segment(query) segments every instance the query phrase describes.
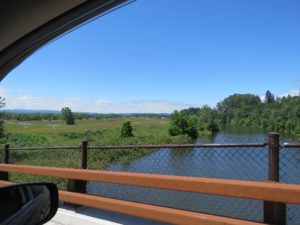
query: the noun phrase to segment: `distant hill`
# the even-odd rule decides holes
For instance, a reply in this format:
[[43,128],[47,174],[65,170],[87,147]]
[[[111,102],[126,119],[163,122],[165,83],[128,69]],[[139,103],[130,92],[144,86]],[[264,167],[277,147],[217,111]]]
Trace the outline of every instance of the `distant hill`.
[[59,114],[62,112],[55,110],[39,110],[23,109],[7,109],[2,111],[9,113],[28,114]]
[[[110,115],[114,116],[129,117],[133,116],[134,117],[139,117],[156,116],[167,117],[171,114],[167,113],[103,113],[85,112],[73,112],[76,114],[87,114],[93,116],[101,115],[104,116]],[[55,110],[43,110],[25,109],[7,109],[2,111],[8,113],[25,114],[61,114],[61,111]]]

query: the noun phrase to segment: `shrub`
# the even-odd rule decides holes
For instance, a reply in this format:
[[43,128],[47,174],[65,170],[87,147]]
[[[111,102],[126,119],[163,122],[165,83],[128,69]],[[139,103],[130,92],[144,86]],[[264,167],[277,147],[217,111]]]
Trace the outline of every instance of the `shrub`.
[[64,107],[64,109],[63,107],[61,111],[62,113],[62,117],[66,122],[67,125],[73,125],[75,124],[75,120],[72,112],[70,108],[66,107]]
[[127,121],[123,123],[121,131],[121,137],[123,138],[132,137],[134,136],[132,132],[133,129],[131,125],[130,121]]
[[189,137],[193,138],[195,138],[198,136],[198,132],[195,126],[196,126],[197,122],[194,117],[190,117],[185,114],[182,112],[181,112],[176,111],[171,114],[171,118],[169,130],[169,134],[172,136],[181,135],[185,135],[186,133]]

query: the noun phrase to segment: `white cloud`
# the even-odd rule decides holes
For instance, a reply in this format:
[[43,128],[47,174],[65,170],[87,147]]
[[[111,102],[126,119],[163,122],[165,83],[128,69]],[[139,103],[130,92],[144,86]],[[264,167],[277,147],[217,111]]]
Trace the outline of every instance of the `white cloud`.
[[103,107],[108,106],[112,104],[113,104],[113,102],[103,99],[98,99],[94,101],[95,105],[95,106],[99,107]]
[[165,100],[151,100],[129,101],[117,101],[119,102],[110,101],[102,99],[97,99],[99,100],[95,100],[95,111],[98,112],[108,113],[112,112],[117,113],[137,113],[135,112],[144,113],[167,113],[172,112],[177,109],[178,110],[193,106],[196,106],[194,105],[190,105],[182,103],[178,103]]
[[7,94],[6,89],[2,88],[0,88],[0,95],[1,97],[5,97]]
[[[299,90],[295,89],[291,89],[293,90],[290,90],[284,93],[277,95],[274,96],[276,97],[280,97],[280,98],[289,96],[289,95],[293,97],[294,96],[299,96]],[[265,99],[265,95],[261,95],[263,96],[260,96],[261,101],[264,101]]]
[[111,113],[169,113],[175,110],[178,110],[193,106],[196,107],[196,105],[192,105],[181,103],[173,102],[165,100],[150,100],[128,101],[113,101],[105,99],[85,100],[79,97],[72,97],[61,99],[46,97],[34,96],[29,94],[25,94],[23,90],[22,92],[17,91],[12,94],[7,90],[3,88],[0,88],[0,96],[6,97],[6,109],[28,109],[51,110],[60,110],[61,108],[66,106],[71,108],[74,112],[88,112]]
[[278,96],[281,97],[287,97],[289,95],[293,97],[294,96],[299,96],[299,90],[293,89],[289,91]]
[[[178,110],[190,107],[199,107],[200,105],[168,101],[169,100],[146,100],[124,101],[113,101],[108,99],[104,99],[86,100],[79,97],[58,98],[44,97],[31,95],[22,90],[12,91],[4,88],[0,88],[0,96],[5,97],[6,109],[26,109],[49,110],[59,110],[65,106],[70,107],[73,111],[78,112],[87,112],[110,113],[169,113]],[[291,96],[299,96],[299,90],[293,89],[284,93],[275,96],[281,97],[290,95]],[[263,102],[265,97],[265,95],[259,96]]]

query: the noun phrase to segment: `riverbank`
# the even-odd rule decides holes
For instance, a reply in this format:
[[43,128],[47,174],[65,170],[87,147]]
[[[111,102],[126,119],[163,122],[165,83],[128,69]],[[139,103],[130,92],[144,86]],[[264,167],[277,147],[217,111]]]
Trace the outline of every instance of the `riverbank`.
[[[64,146],[79,145],[82,140],[88,140],[91,145],[134,144],[151,144],[174,143],[189,143],[193,141],[186,135],[175,136],[173,137],[168,134],[169,119],[165,118],[150,118],[132,117],[130,118],[107,118],[98,120],[94,118],[80,120],[76,120],[76,125],[65,125],[64,121],[58,120],[49,121],[45,120],[41,121],[19,121],[13,120],[5,121],[5,125],[7,136],[7,138],[1,140],[1,144],[8,143],[14,146]],[[133,128],[134,137],[126,138],[121,138],[120,134],[122,125],[126,120],[130,120]]]
[[[165,118],[132,118],[107,118],[98,120],[94,118],[80,120],[76,121],[76,125],[65,125],[64,121],[59,120],[49,121],[16,121],[14,120],[6,121],[5,125],[7,134],[6,138],[1,140],[1,144],[9,143],[11,147],[20,147],[67,146],[78,146],[78,150],[69,150],[63,149],[59,150],[11,151],[10,158],[11,163],[18,164],[59,167],[80,168],[80,154],[79,147],[83,140],[87,140],[90,146],[109,145],[148,144],[192,143],[194,141],[185,135],[171,137],[168,133],[169,120]],[[151,153],[156,150],[140,149],[135,149],[131,150],[125,149],[118,149],[111,151],[89,150],[88,159],[88,169],[103,169],[113,164],[119,163],[126,164]],[[49,181],[57,183],[61,189],[65,189],[66,185],[66,180],[62,179],[16,174],[12,173],[9,180],[20,182]],[[127,120],[131,121],[134,137],[125,138],[121,138],[120,134],[122,125]],[[3,156],[1,151],[0,157]]]

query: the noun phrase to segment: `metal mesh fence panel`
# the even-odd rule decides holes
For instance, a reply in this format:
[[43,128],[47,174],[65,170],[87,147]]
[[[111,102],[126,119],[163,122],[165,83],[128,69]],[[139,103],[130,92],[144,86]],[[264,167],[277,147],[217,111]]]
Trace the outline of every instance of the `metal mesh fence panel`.
[[[257,148],[225,148],[219,147],[217,148],[186,148],[182,149],[176,148],[172,149],[168,148],[152,149],[97,149],[89,150],[88,155],[88,163],[89,169],[102,169],[110,171],[116,171],[159,174],[202,177],[263,181],[267,179],[267,148],[263,147]],[[133,187],[129,186],[95,182],[89,182],[87,188],[88,193],[103,196],[170,207],[219,215],[233,217],[250,220],[262,221],[262,202],[260,201],[189,193],[174,191],[160,190],[151,188]]]
[[[98,169],[110,171],[116,171],[172,175],[217,178],[260,181],[267,181],[268,165],[268,147],[219,147],[169,148],[140,148],[102,149],[92,148],[88,149],[87,165],[88,169]],[[182,209],[249,220],[262,221],[263,201],[251,200],[174,191],[112,184],[96,182],[87,182],[87,193],[102,196]],[[67,148],[50,148],[38,149],[18,150],[11,148],[9,152],[9,162],[13,164],[75,168],[81,168],[81,152],[80,147],[73,149]],[[300,184],[300,147],[281,147],[280,152],[280,181],[285,183]],[[61,190],[66,188],[67,180],[56,178],[10,173],[10,180],[18,182],[35,182],[46,181],[55,182]],[[291,225],[300,223],[300,206],[287,204],[287,224]],[[0,150],[0,158],[3,162],[4,153]],[[231,143],[238,140],[230,140],[221,144]],[[251,140],[246,141],[250,143],[255,143]]]
[[113,149],[105,150],[101,149],[88,151],[88,169],[102,169],[110,171],[117,171],[143,173],[163,174],[200,177],[221,178],[247,180],[262,181],[267,179],[268,160],[266,148],[210,148],[176,149],[164,148],[152,150],[142,149]]
[[47,150],[49,149],[43,150],[10,150],[9,161],[12,164],[33,165],[36,166],[61,167],[70,168],[80,168],[80,150],[79,148],[77,149],[63,149]]
[[4,157],[3,150],[0,150],[0,161],[1,163],[4,162]]
[[300,184],[300,148],[281,148],[280,153],[280,181],[285,183]]
[[[281,148],[280,153],[280,181],[284,183],[300,184],[300,148]],[[287,204],[287,224],[300,224],[300,206],[298,205]]]
[[177,191],[165,190],[150,188],[136,187],[125,185],[118,185],[114,184],[90,182],[87,188],[88,193],[95,195],[118,199],[127,200],[168,207],[211,214],[232,217],[257,221],[262,221],[262,205],[261,201],[251,200],[247,200],[236,198],[209,195],[190,193]]
[[[76,149],[52,149],[30,150],[10,150],[9,158],[9,162],[12,164],[28,165],[39,166],[56,167],[75,168],[80,168],[80,148]],[[54,177],[37,176],[25,174],[9,173],[9,180],[19,183],[34,182],[53,182],[57,184],[60,189],[66,189],[67,183],[67,179],[56,178]]]

